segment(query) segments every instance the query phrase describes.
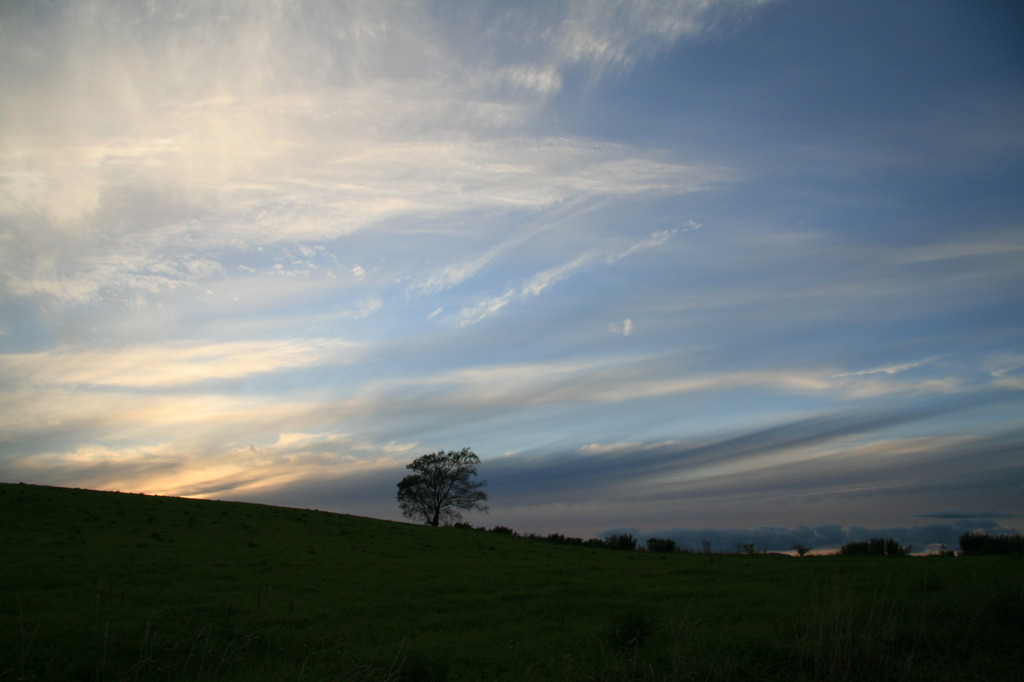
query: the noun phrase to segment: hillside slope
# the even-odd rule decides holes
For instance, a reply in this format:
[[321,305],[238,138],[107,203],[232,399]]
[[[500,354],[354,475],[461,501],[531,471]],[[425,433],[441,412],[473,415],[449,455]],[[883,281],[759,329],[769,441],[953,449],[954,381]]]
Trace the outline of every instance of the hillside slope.
[[418,526],[308,510],[0,483],[0,552],[0,679],[522,679],[736,679],[840,679],[852,675],[884,679],[955,679],[967,673],[1007,680],[1023,671],[1021,563],[1007,558],[783,559],[760,556],[659,555],[562,546],[480,531]]

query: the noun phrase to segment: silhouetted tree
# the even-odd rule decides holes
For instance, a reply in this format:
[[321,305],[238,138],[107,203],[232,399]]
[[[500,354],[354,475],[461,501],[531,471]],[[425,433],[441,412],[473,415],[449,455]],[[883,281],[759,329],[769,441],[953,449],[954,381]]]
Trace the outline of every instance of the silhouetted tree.
[[483,503],[488,497],[481,489],[487,482],[472,480],[480,461],[477,455],[468,448],[464,448],[460,451],[438,452],[421,456],[405,467],[414,472],[404,478],[397,484],[398,490],[396,497],[405,517],[413,519],[421,519],[429,525],[437,526],[441,523],[462,520],[461,511],[472,509],[485,512],[489,509]]
[[604,543],[607,548],[619,550],[633,551],[636,549],[637,539],[630,534],[613,534],[605,539]]
[[670,553],[678,551],[677,545],[673,539],[647,538],[646,543],[648,552],[666,552]]

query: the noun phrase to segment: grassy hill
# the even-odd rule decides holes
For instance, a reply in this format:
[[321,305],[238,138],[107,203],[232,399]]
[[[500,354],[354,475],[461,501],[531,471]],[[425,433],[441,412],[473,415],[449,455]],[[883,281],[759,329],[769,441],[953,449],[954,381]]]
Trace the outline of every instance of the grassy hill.
[[0,483],[0,680],[667,680],[1024,679],[1024,565],[1014,557],[883,558],[654,554],[565,546],[475,530],[416,526],[308,510]]

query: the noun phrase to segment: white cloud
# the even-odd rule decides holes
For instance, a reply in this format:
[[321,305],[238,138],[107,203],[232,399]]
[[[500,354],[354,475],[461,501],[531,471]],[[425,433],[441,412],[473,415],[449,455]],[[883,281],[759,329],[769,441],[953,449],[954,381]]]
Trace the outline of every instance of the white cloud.
[[631,336],[634,330],[633,322],[630,318],[626,318],[621,324],[613,323],[609,325],[609,331],[616,334],[620,334],[624,336]]
[[613,263],[625,258],[639,251],[657,247],[663,245],[677,230],[663,230],[665,231],[654,232],[651,236],[632,245],[620,253],[608,256],[608,262]]
[[[459,315],[461,327],[475,324],[494,315],[514,301],[527,299],[538,296],[558,283],[588,268],[600,258],[601,249],[591,249],[572,260],[563,264],[537,273],[519,287],[507,290],[500,295],[482,299],[472,305],[461,309]],[[606,264],[611,265],[640,251],[662,245],[670,238],[674,231],[662,231],[654,233],[650,236],[613,255],[607,255],[604,260]],[[628,336],[632,333],[632,321],[627,320],[628,324],[619,329]]]
[[900,363],[851,372],[846,372],[833,375],[834,378],[862,376],[867,376],[877,374],[893,375],[931,363],[936,358],[929,358],[924,360],[914,362]]
[[383,302],[379,298],[373,297],[360,302],[358,307],[354,316],[358,319],[366,317],[380,310],[383,306]]
[[1002,378],[1012,373],[1024,368],[1024,354],[1010,353],[1009,352],[996,354],[988,359],[986,363],[987,369],[993,377]]
[[374,314],[383,308],[383,301],[377,297],[369,297],[360,301],[353,307],[343,309],[337,312],[321,314],[316,315],[307,319],[317,327],[322,324],[333,320],[342,320],[353,319],[357,320],[364,319]]
[[580,454],[589,455],[615,455],[654,450],[658,450],[667,447],[679,445],[680,441],[674,440],[652,443],[647,443],[636,441],[622,442],[606,444],[593,443],[580,446],[577,450]]
[[514,290],[508,290],[501,295],[483,299],[470,306],[462,307],[459,312],[460,326],[466,326],[478,323],[496,314],[510,303],[518,293]]
[[636,441],[630,442],[623,442],[608,444],[589,444],[579,447],[578,450],[581,454],[592,455],[620,454],[641,449],[644,445],[642,442]]
[[[453,287],[474,276],[498,259],[498,257],[538,236],[545,230],[535,228],[520,230],[510,237],[483,252],[464,261],[446,266],[434,272],[425,280],[417,283],[410,287],[410,292],[427,294],[436,293]],[[588,265],[590,260],[596,258],[597,250],[591,250],[574,261],[534,276],[534,281],[525,285],[524,290],[533,287],[546,288],[545,279],[559,282],[561,272],[567,276],[573,271]],[[649,237],[629,246],[625,250],[605,256],[606,263],[612,264],[639,251],[663,245],[677,230],[666,230],[652,233]]]
[[521,241],[521,237],[505,241],[466,261],[446,266],[440,270],[432,273],[425,281],[418,282],[410,288],[411,292],[428,294],[435,293],[451,288],[472,277],[515,243]]
[[606,70],[622,72],[632,68],[638,60],[648,57],[668,47],[681,37],[697,37],[712,29],[716,21],[731,11],[733,21],[741,21],[744,17],[744,9],[763,4],[763,0],[724,2],[657,0],[623,3],[612,0],[596,0],[584,3],[567,3],[569,13],[559,33],[558,47],[564,59],[572,63],[583,62],[591,64],[598,75]]
[[566,279],[589,265],[593,260],[594,256],[593,252],[588,252],[569,262],[557,267],[546,270],[535,275],[521,288],[520,293],[523,297],[537,296],[555,284]]
[[[257,448],[261,455],[280,462],[301,459],[307,460],[315,457],[326,463],[351,462],[358,461],[358,458],[345,452],[366,453],[370,452],[401,453],[406,452],[416,447],[418,443],[399,443],[393,440],[382,446],[368,438],[344,433],[297,433],[287,432],[278,434],[276,442]],[[250,445],[251,451],[257,452],[255,445]]]
[[548,97],[556,94],[562,89],[562,77],[556,69],[550,67],[542,68],[529,65],[520,65],[503,69],[498,72],[498,78],[506,81],[512,85]]

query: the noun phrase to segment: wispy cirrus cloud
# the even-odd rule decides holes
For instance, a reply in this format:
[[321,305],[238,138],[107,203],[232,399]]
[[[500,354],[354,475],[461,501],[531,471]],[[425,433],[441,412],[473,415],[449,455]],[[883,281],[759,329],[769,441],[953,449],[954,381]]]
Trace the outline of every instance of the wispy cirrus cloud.
[[[364,220],[417,204],[398,200],[415,188],[410,170],[429,162],[439,174],[433,184],[451,190],[453,180],[472,188],[515,187],[515,180],[550,163],[555,146],[565,154],[560,172],[572,167],[573,140],[548,140],[540,148],[523,138],[506,145],[473,133],[523,125],[535,105],[533,94],[548,97],[559,91],[564,62],[490,66],[476,55],[444,47],[427,12],[384,2],[361,9],[312,2],[290,7],[255,7],[242,11],[229,3],[198,8],[177,17],[162,7],[143,11],[100,2],[93,16],[60,5],[44,15],[13,11],[6,16],[13,30],[31,32],[44,17],[59,35],[52,48],[7,55],[22,65],[0,99],[6,122],[4,175],[8,189],[0,208],[16,214],[46,212],[53,223],[68,226],[95,211],[108,210],[111,186],[158,193],[167,189],[220,204],[244,202],[246,187],[277,190],[279,202],[301,186],[327,208],[359,208]],[[630,24],[600,39],[589,38],[614,7],[595,8],[563,18],[565,30],[544,32],[529,39],[560,47],[530,51],[543,57],[571,53],[569,62],[626,63],[649,45],[646,36],[665,33],[666,16],[700,14],[687,6],[629,9]],[[652,178],[651,170],[627,169],[621,154],[604,154],[574,181],[600,191],[603,180],[626,175]],[[358,205],[314,190],[325,181],[350,190]],[[550,174],[555,187],[575,176]],[[381,170],[398,162],[398,172],[381,177]],[[670,44],[682,31],[670,30],[662,43]],[[517,86],[510,91],[492,86],[502,81]],[[505,201],[524,201],[513,189]],[[322,23],[312,24],[310,9],[315,9]],[[467,147],[481,150],[480,156],[467,155]]]
[[[459,313],[459,322],[461,326],[473,325],[496,314],[515,300],[521,301],[538,296],[555,285],[595,265],[602,257],[602,249],[590,249],[573,260],[537,273],[517,288],[510,289],[499,295],[485,298],[469,306],[463,307]],[[604,257],[604,262],[609,265],[643,250],[661,246],[671,237],[674,231],[659,231],[621,251]],[[628,327],[632,330],[632,322]]]
[[468,411],[475,421],[509,414],[510,409],[525,415],[537,410],[616,406],[621,409],[647,401],[711,400],[731,396],[766,395],[779,400],[805,398],[843,402],[899,396],[956,400],[977,394],[974,386],[960,386],[951,381],[904,381],[889,378],[865,377],[834,378],[835,372],[829,368],[781,368],[740,371],[696,371],[697,361],[684,355],[656,354],[644,356],[616,355],[547,362],[486,365],[369,382],[338,405],[345,414],[377,419],[396,428],[436,415]]
[[493,316],[514,301],[522,301],[539,295],[559,282],[590,266],[596,260],[596,252],[590,251],[569,262],[536,274],[517,288],[508,290],[499,295],[485,298],[469,306],[463,307],[459,313],[459,324],[464,327],[475,324]]
[[256,374],[328,364],[351,364],[359,357],[359,344],[337,339],[307,339],[208,343],[178,342],[106,350],[97,348],[59,350],[0,356],[0,370],[7,376],[37,385],[57,385],[114,386],[130,388],[176,387],[209,380],[239,378]]
[[[18,65],[0,93],[5,132],[0,144],[0,221],[13,237],[0,255],[4,275],[0,283],[9,295],[58,306],[124,305],[140,296],[158,300],[188,289],[230,289],[236,263],[255,249],[305,242],[334,243],[365,231],[429,238],[450,234],[453,215],[474,221],[506,212],[539,211],[617,197],[695,192],[728,180],[732,172],[713,163],[681,162],[655,150],[574,135],[533,135],[526,127],[543,103],[562,90],[566,68],[632,65],[651,46],[642,36],[657,35],[662,46],[689,32],[679,26],[666,32],[666,18],[684,15],[686,26],[702,25],[706,13],[697,5],[629,8],[629,25],[605,36],[600,18],[619,11],[610,6],[579,11],[568,6],[549,7],[540,18],[558,29],[526,33],[500,30],[528,15],[503,11],[494,16],[487,47],[444,39],[446,13],[385,2],[362,8],[309,1],[285,6],[239,7],[229,2],[193,7],[183,12],[99,2],[87,12],[60,3],[41,13],[11,9],[4,21],[13,33],[50,35],[48,50],[8,42],[3,61]],[[435,294],[478,274],[518,241],[489,238],[477,253],[424,276],[392,252],[392,266],[414,274],[410,292]],[[492,40],[523,57],[517,64],[491,60]],[[279,264],[265,275],[310,276],[311,271]],[[482,304],[481,312],[501,307],[499,300]],[[466,21],[486,21],[474,11]]]
[[[722,168],[681,165],[645,157],[637,150],[579,139],[514,140],[492,140],[389,143],[355,153],[319,148],[315,156],[284,163],[303,176],[282,177],[278,167],[273,180],[255,178],[219,184],[215,200],[200,207],[199,195],[186,223],[154,225],[119,235],[99,251],[83,234],[60,240],[43,259],[30,241],[12,244],[6,276],[7,288],[18,297],[38,295],[70,303],[88,303],[133,289],[159,293],[224,278],[224,261],[237,259],[244,250],[299,241],[330,241],[368,229],[426,236],[449,230],[435,223],[439,217],[482,212],[536,210],[595,199],[638,194],[698,191],[729,176]],[[412,288],[418,293],[435,293],[461,283],[530,236],[528,232],[488,247],[479,255],[431,274]],[[127,195],[132,202],[150,202],[151,194],[142,191]],[[432,221],[401,222],[418,215],[432,216]],[[61,197],[44,197],[41,203],[62,203]],[[198,248],[211,255],[198,259],[193,254]],[[153,223],[150,217],[142,217],[141,224]]]
[[639,251],[647,249],[659,247],[669,240],[678,230],[663,230],[653,233],[651,236],[632,245],[620,253],[607,256],[606,261],[611,264],[630,256]]
[[870,369],[839,373],[834,375],[835,378],[864,376],[868,376],[878,374],[893,375],[923,366],[932,362],[937,358],[930,358],[924,360],[912,362],[900,363],[878,367]]
[[527,240],[530,234],[524,231],[489,248],[483,252],[472,256],[467,260],[447,265],[440,269],[429,274],[424,280],[415,282],[409,289],[412,294],[431,294],[440,292],[453,287],[474,276],[498,258],[503,253]]
[[1003,378],[1024,368],[1024,354],[1020,354],[1007,352],[1002,352],[990,357],[986,362],[987,369],[993,377]]
[[713,3],[695,1],[676,3],[666,0],[657,0],[624,5],[608,0],[584,4],[571,3],[557,42],[558,50],[565,60],[571,63],[582,62],[592,64],[596,75],[609,71],[621,73],[630,69],[641,59],[649,57],[672,44],[681,37],[695,38],[711,32],[719,21],[733,25],[749,18],[749,10],[765,2],[759,0]]

